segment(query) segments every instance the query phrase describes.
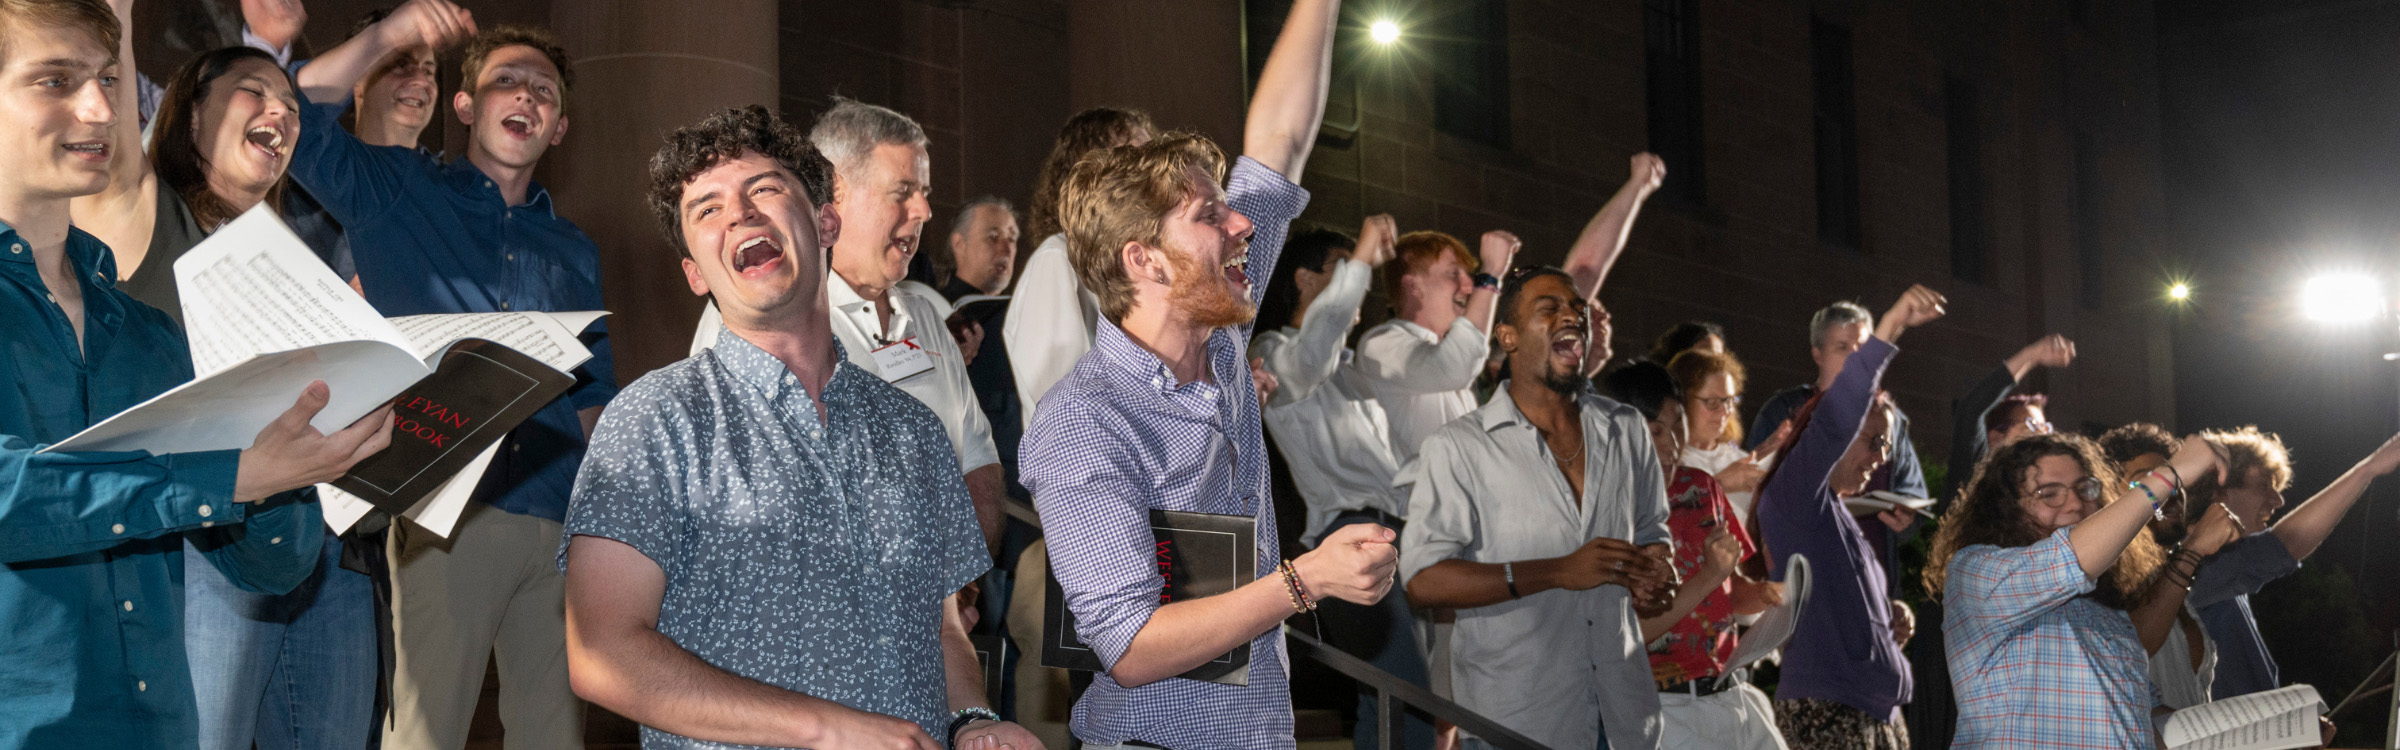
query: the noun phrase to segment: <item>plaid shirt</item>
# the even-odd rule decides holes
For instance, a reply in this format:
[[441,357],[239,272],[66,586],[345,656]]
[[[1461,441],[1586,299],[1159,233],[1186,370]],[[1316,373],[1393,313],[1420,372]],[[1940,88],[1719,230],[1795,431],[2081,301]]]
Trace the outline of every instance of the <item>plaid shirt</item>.
[[2155,746],[2149,712],[2160,701],[2147,673],[2147,657],[2128,614],[2083,596],[2094,589],[2069,544],[2067,527],[2040,542],[2012,549],[1980,544],[1960,550],[1950,562],[1945,588],[1944,634],[1947,638],[1947,659],[1958,697],[1959,717],[1953,748],[1975,750],[1986,748],[2145,748]]
[[[1052,566],[1077,621],[1078,635],[1113,668],[1161,604],[1148,511],[1154,509],[1257,516],[1257,575],[1275,577],[1278,550],[1258,401],[1246,364],[1249,326],[1215,330],[1207,342],[1212,376],[1181,384],[1157,357],[1103,319],[1093,346],[1038,404],[1032,427],[1023,440],[1021,474],[1044,520]],[[1136,688],[1122,687],[1108,673],[1099,674],[1074,708],[1070,728],[1079,739],[1100,745],[1136,740],[1182,749],[1295,747],[1286,658],[1279,629],[1270,629],[1253,639],[1247,687],[1170,678]],[[1254,300],[1271,277],[1292,220],[1307,204],[1307,191],[1246,156],[1234,165],[1228,187],[1228,204],[1255,222],[1248,258]]]

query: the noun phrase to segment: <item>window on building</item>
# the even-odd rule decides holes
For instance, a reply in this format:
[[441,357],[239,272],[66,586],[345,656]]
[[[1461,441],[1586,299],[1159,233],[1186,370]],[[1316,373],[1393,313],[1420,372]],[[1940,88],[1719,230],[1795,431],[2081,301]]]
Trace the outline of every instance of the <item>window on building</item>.
[[2104,188],[2101,181],[2098,149],[2089,133],[2079,133],[2075,136],[2072,156],[2074,165],[2073,230],[2079,276],[2078,295],[2081,305],[2088,309],[2102,307],[2106,296],[2105,259],[2105,227]]
[[1667,162],[1670,178],[1662,189],[1663,193],[1697,203],[1704,198],[1704,185],[1700,42],[1696,0],[1644,0],[1644,28],[1646,43],[1647,104],[1649,149]]
[[1983,283],[1988,271],[1985,214],[1985,173],[1983,161],[1981,110],[1977,87],[1953,76],[1945,81],[1945,100],[1951,266],[1953,276],[1962,282]]
[[1435,23],[1442,31],[1415,37],[1409,41],[1426,44],[1434,80],[1435,125],[1439,131],[1506,150],[1511,145],[1506,0],[1438,0]]
[[1855,250],[1861,247],[1861,223],[1856,114],[1853,77],[1852,34],[1849,28],[1812,18],[1812,68],[1814,96],[1813,114],[1819,241],[1829,246]]

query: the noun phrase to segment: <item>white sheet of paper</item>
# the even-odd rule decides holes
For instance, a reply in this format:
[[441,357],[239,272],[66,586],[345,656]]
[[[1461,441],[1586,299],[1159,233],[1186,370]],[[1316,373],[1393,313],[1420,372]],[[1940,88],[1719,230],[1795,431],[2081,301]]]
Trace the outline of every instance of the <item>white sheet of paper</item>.
[[[579,342],[578,335],[582,328],[606,313],[602,310],[571,313],[514,312],[404,316],[390,320],[421,358],[429,360],[461,339],[474,338],[490,340],[525,354],[561,372],[569,372],[591,358],[591,352]],[[566,324],[580,320],[580,324],[571,327]]]
[[2293,685],[2284,688],[2215,701],[2175,712],[2162,727],[2167,746],[2176,750],[2270,750],[2316,746],[2321,738],[2317,718],[2325,707],[2321,697],[2310,685]]
[[[500,444],[495,442],[432,493],[401,515],[444,539],[449,537],[479,481],[498,451]],[[345,532],[367,513],[375,509],[371,503],[330,484],[318,484],[318,490],[324,518],[328,527],[337,535]]]
[[449,537],[477,485],[503,443],[495,442],[428,496],[402,515],[442,538]]
[[336,535],[344,533],[366,514],[374,510],[374,505],[331,484],[318,484],[316,487],[323,517],[328,528]]
[[1807,601],[1811,585],[1810,565],[1805,555],[1793,554],[1786,563],[1784,604],[1765,611],[1751,628],[1740,636],[1736,651],[1726,662],[1728,670],[1749,667],[1777,652],[1791,637],[1798,622],[1803,604]]
[[341,384],[330,389],[329,403],[311,422],[320,432],[338,432],[426,375],[425,365],[406,351],[378,341],[350,341],[257,356],[209,377],[184,384],[49,447],[44,452],[91,451],[147,451],[158,454],[249,448],[264,427],[290,409],[303,389],[316,380]]
[[319,260],[308,247],[262,204],[221,228],[177,260],[174,268],[196,375],[204,377],[257,355],[292,350],[336,341],[375,340],[402,346],[408,339]]

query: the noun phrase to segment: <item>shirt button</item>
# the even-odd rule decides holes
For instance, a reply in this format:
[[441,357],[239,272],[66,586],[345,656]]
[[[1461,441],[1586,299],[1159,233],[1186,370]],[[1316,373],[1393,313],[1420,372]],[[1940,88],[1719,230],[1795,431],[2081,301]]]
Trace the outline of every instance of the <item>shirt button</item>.
[[125,532],[125,528],[123,524],[114,524],[111,528],[113,534],[122,534]]
[[280,544],[281,538],[280,536],[277,536],[270,539],[270,544]]
[[502,310],[506,311],[511,308],[511,304],[507,301],[503,301],[500,306]]
[[23,245],[20,243],[12,243],[11,246],[12,254],[21,254],[23,251]]
[[504,254],[504,259],[513,262],[514,258],[513,252],[508,253]]
[[200,525],[204,528],[213,527],[213,521],[205,521]]
[[137,681],[137,691],[146,692],[146,681]]
[[199,516],[206,517],[213,515],[213,509],[211,506],[203,505],[196,510]]
[[122,601],[122,609],[129,612],[134,609],[134,604],[130,600]]

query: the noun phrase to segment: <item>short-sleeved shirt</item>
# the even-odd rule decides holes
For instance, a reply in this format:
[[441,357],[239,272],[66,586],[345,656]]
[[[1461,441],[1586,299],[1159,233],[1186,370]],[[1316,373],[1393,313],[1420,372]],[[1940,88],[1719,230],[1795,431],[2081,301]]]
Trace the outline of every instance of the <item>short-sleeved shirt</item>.
[[2149,709],[2160,702],[2148,675],[2148,658],[2129,615],[2084,596],[2094,589],[2069,543],[2070,528],[2059,529],[2041,541],[2025,547],[1970,546],[1957,552],[1950,562],[1944,586],[1944,635],[1960,712],[1953,747],[1959,750],[2019,748],[2114,750],[2154,746]]
[[2300,568],[2300,563],[2272,531],[2263,531],[2240,538],[2207,559],[2195,576],[2187,604],[2196,611],[2208,635],[2216,641],[2219,657],[2211,693],[2216,700],[2281,688],[2278,666],[2266,647],[2250,607],[2249,595]]
[[[820,421],[810,395],[781,361],[728,331],[715,347],[638,379],[603,416],[578,482],[564,534],[610,538],[633,547],[657,564],[667,579],[657,627],[660,633],[709,664],[744,677],[855,708],[910,719],[938,738],[947,725],[945,669],[939,635],[941,601],[989,568],[989,557],[941,422],[917,400],[841,358],[823,396],[826,418]],[[725,747],[643,727],[645,748]]]
[[[1247,364],[1248,326],[1214,329],[1207,341],[1209,373],[1183,383],[1158,358],[1105,319],[1088,351],[1041,401],[1023,447],[1022,475],[1043,518],[1054,571],[1081,637],[1113,669],[1159,607],[1162,584],[1154,564],[1155,537],[1147,519],[1151,509],[1256,516],[1257,576],[1272,577],[1280,559],[1259,404]],[[1280,628],[1270,628],[1251,639],[1247,686],[1171,678],[1128,689],[1102,671],[1075,705],[1070,727],[1076,736],[1095,745],[1139,741],[1186,750],[1295,748],[1288,670]],[[1226,203],[1255,223],[1248,256],[1252,279],[1271,278],[1291,221],[1306,206],[1308,192],[1251,158],[1241,157],[1231,170]],[[1265,287],[1253,284],[1253,302]]]
[[[603,309],[597,246],[574,224],[556,214],[550,194],[537,183],[529,185],[524,203],[510,206],[491,179],[464,157],[444,161],[416,148],[366,145],[339,125],[346,100],[301,106],[302,130],[288,171],[347,233],[358,278],[369,302],[384,316],[523,311],[565,312]],[[606,405],[617,390],[612,349],[605,320],[592,324],[584,338],[593,357],[575,371],[577,383],[504,437],[474,496],[503,511],[561,521],[586,445],[579,410]]]
[[[1737,644],[1735,616],[1732,611],[1732,578],[1728,578],[1690,613],[1649,645],[1653,679],[1661,688],[1722,673]],[[1674,536],[1677,571],[1684,581],[1696,577],[1703,566],[1707,539],[1716,528],[1725,528],[1740,543],[1742,559],[1756,551],[1726,494],[1706,471],[1679,465],[1667,490],[1669,513],[1668,525]]]
[[[1662,468],[1644,418],[1633,408],[1588,392],[1577,396],[1585,451],[1582,487],[1570,487],[1538,429],[1519,411],[1505,383],[1481,408],[1442,427],[1425,441],[1402,535],[1398,582],[1402,587],[1424,570],[1447,559],[1496,564],[1563,557],[1595,538],[1606,537],[1644,546],[1671,540]],[[1657,748],[1663,729],[1660,704],[1627,588],[1612,584],[1581,591],[1550,589],[1486,606],[1458,610],[1450,647],[1453,700],[1551,748],[1591,748],[1605,742],[1615,748]]]

